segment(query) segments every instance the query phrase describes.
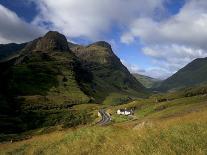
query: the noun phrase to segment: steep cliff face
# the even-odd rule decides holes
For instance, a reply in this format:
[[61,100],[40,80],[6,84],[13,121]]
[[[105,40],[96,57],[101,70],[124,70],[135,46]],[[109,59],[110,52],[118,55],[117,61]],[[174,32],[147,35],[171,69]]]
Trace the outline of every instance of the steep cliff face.
[[44,37],[39,40],[38,41],[36,45],[36,49],[35,50],[45,51],[49,51],[53,50],[52,51],[56,50],[61,51],[69,51],[69,49],[66,37],[63,35],[57,32],[53,32],[51,31],[47,33]]
[[87,68],[89,70],[93,73],[95,81],[93,86],[95,91],[96,91],[98,96],[97,98],[101,98],[101,94],[105,97],[110,96],[110,95],[115,93],[122,94],[127,94],[132,97],[133,96],[142,96],[144,92],[146,93],[145,89],[142,84],[139,83],[130,73],[127,69],[121,62],[119,58],[115,55],[111,47],[111,45],[106,42],[102,41],[87,45],[89,46],[76,46],[71,48],[72,52],[78,57]]
[[29,43],[27,45],[24,50],[27,51],[45,51],[43,52],[52,51],[69,51],[69,48],[66,37],[63,35],[55,31],[48,31],[50,32],[46,33],[44,37],[41,37],[32,41]]
[[98,42],[91,44],[87,46],[79,46],[71,48],[72,50],[75,54],[78,57],[82,60],[83,60],[89,63],[107,64],[117,63],[117,65],[123,65],[118,62],[120,62],[118,58],[113,52],[111,46],[111,45],[106,42],[102,41],[101,41],[99,42]]

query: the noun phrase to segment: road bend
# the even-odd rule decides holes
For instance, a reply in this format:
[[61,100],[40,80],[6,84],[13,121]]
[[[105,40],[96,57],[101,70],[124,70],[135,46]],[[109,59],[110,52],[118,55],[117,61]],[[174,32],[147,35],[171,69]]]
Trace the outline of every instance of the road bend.
[[109,114],[106,113],[104,109],[100,109],[99,112],[100,113],[102,118],[97,124],[102,125],[106,125],[111,122],[111,118]]

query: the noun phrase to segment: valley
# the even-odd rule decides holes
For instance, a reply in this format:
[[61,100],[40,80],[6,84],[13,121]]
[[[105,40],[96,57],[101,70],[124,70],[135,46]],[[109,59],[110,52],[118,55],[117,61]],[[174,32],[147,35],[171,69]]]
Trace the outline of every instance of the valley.
[[[112,120],[109,124],[102,126],[96,124],[101,118],[97,118],[97,111],[104,106],[99,105],[80,105],[73,108],[81,108],[90,110],[95,115],[97,119],[90,123],[83,126],[81,125],[74,128],[64,129],[59,126],[54,127],[50,127],[34,130],[30,133],[31,137],[26,140],[10,143],[0,144],[0,153],[3,154],[9,153],[26,154],[84,154],[152,154],[156,152],[158,154],[174,154],[178,153],[189,154],[205,154],[207,142],[206,139],[207,119],[206,115],[207,109],[207,96],[202,94],[189,97],[184,97],[186,92],[185,91],[178,93],[170,93],[159,96],[154,95],[148,99],[139,99],[129,103],[116,106],[109,106],[105,107],[107,112],[111,114]],[[117,109],[124,108],[132,108],[132,107],[136,109],[133,117],[125,116],[121,116],[116,114]],[[156,98],[168,98],[170,101],[156,102]]]
[[[206,154],[207,138],[207,119],[206,115],[207,109],[206,58],[197,59],[192,62],[167,79],[162,81],[149,77],[137,74],[130,73],[113,51],[113,47],[108,43],[104,41],[100,41],[87,45],[79,45],[68,42],[65,36],[55,31],[50,31],[43,36],[27,43],[21,44],[16,44],[0,45],[0,51],[4,52],[0,59],[0,154]],[[121,115],[117,114],[117,110],[122,110],[130,111],[134,114]],[[3,51],[9,49],[7,53]]]

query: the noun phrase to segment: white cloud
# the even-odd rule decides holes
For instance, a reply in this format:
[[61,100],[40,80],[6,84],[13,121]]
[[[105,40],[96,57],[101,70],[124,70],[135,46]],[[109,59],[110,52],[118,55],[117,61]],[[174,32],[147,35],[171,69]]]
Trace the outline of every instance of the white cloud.
[[136,65],[132,64],[129,63],[125,60],[121,59],[122,64],[128,68],[128,70],[132,73],[138,73],[142,70]]
[[94,0],[60,0],[56,1],[52,0],[37,0],[35,1],[39,8],[40,13],[34,21],[35,24],[44,26],[47,22],[46,28],[54,29],[59,31],[63,33],[69,37],[85,37],[92,40],[101,39],[105,34],[110,32],[111,28],[115,25],[120,25],[120,27],[124,27],[128,25],[135,18],[142,17],[150,15],[150,16],[154,14],[155,9],[159,8],[159,10],[162,10],[162,0],[131,0],[127,1],[123,0],[100,0],[102,1]]
[[122,59],[121,61],[123,65],[125,65],[131,73],[136,73],[147,76],[152,77],[157,79],[161,79],[161,80],[165,79],[171,75],[172,73],[172,72],[162,67],[161,63],[160,65],[160,67],[157,63],[158,67],[150,67],[145,69],[141,69],[138,65],[128,63],[127,61]]
[[143,75],[144,75],[158,79],[163,80],[170,76],[170,75],[173,73],[169,71],[164,68],[156,67],[150,67],[152,68],[148,68],[144,70],[142,70],[144,71],[139,73]]
[[30,41],[35,38],[39,37],[42,33],[43,31],[42,29],[27,23],[18,17],[15,13],[1,5],[0,6],[0,43],[5,43],[14,42],[18,43],[23,42]]
[[[28,41],[40,36],[45,29],[57,30],[64,34],[69,38],[74,38],[81,37],[82,39],[86,38],[92,40],[104,39],[112,31],[113,27],[119,27],[123,34],[120,38],[121,43],[129,44],[138,40],[143,44],[143,48],[142,52],[154,59],[153,64],[157,67],[152,67],[141,71],[136,65],[128,65],[128,67],[131,71],[135,70],[139,72],[143,71],[147,75],[158,77],[165,77],[175,72],[192,60],[199,57],[206,57],[207,46],[206,42],[207,38],[207,0],[188,0],[176,15],[160,20],[155,20],[157,15],[161,15],[156,12],[166,13],[162,3],[170,0],[100,0],[102,1],[94,0],[26,0],[29,2],[31,1],[36,3],[39,13],[31,24],[26,22],[21,19],[12,11],[0,5],[0,30],[0,43],[17,42],[21,42]],[[118,44],[112,40],[111,42],[116,45]],[[157,72],[159,68],[161,72]]]
[[135,39],[130,33],[126,33],[122,35],[121,38],[121,42],[127,44],[129,44],[135,41],[133,40]]
[[146,44],[173,44],[171,43],[178,44],[183,44],[191,46],[191,45],[199,47],[206,47],[205,42],[205,40],[207,40],[207,1],[205,0],[189,0],[185,5],[180,11],[179,13],[163,21],[155,21],[151,18],[150,17],[138,18],[131,23],[129,29],[128,36],[130,33],[131,37],[139,37]]
[[[151,57],[156,61],[155,65],[162,67],[164,69],[169,70],[173,73],[191,61],[196,58],[203,57],[207,57],[207,43],[206,45],[207,37],[207,0],[188,0],[185,4],[181,9],[179,13],[166,19],[162,21],[156,21],[149,17],[138,18],[133,21],[129,26],[128,32],[124,32],[120,40],[124,43],[132,43],[137,37],[141,41],[144,46],[143,51],[144,54]],[[131,38],[129,39],[123,40],[126,36],[127,33],[127,38]]]
[[144,47],[143,50],[144,54],[155,58],[165,60],[170,62],[171,60],[175,58],[176,59],[181,59],[185,58],[189,60],[191,60],[195,58],[201,57],[205,57],[207,56],[207,52],[203,49],[195,48],[186,46],[184,45],[172,44],[170,45],[161,45],[163,46],[157,45],[152,46],[154,45],[148,47]]

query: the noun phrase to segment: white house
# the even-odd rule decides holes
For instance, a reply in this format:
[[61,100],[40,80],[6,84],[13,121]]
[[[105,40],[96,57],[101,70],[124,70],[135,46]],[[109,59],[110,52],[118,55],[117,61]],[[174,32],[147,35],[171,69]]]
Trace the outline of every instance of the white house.
[[118,115],[124,115],[128,116],[129,115],[133,115],[133,110],[131,109],[132,110],[122,109],[118,109],[117,112]]

